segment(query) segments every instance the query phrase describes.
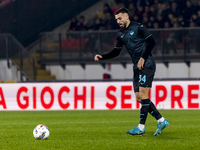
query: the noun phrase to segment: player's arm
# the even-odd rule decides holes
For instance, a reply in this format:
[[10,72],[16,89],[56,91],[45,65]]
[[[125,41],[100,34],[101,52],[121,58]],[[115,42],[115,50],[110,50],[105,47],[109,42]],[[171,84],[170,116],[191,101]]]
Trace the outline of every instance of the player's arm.
[[95,62],[96,61],[102,60],[109,59],[116,57],[120,54],[121,50],[121,49],[114,48],[113,50],[106,54],[100,55],[101,54],[96,54],[94,58]]
[[119,37],[117,35],[116,42],[115,46],[113,50],[106,54],[100,55],[101,54],[96,54],[94,58],[95,61],[103,60],[110,59],[116,57],[120,54],[122,47],[123,44]]
[[146,27],[145,28],[142,24],[139,28],[139,33],[140,31],[142,38],[143,36],[147,44],[146,48],[143,50],[140,58],[138,62],[138,65],[137,66],[139,70],[142,70],[145,60],[147,59],[150,54],[151,56],[151,52],[156,44],[156,43],[152,35],[153,34],[150,34]]
[[145,61],[150,54],[151,56],[151,52],[156,44],[155,40],[152,35],[153,34],[150,34],[146,27],[145,28],[142,24],[139,28],[139,31],[144,38],[147,44],[146,48],[144,49],[141,55],[141,56]]
[[151,53],[153,49],[156,44],[156,43],[152,35],[146,39],[147,44],[146,49],[144,49],[141,55],[141,57],[145,59],[145,61],[150,54],[151,56]]

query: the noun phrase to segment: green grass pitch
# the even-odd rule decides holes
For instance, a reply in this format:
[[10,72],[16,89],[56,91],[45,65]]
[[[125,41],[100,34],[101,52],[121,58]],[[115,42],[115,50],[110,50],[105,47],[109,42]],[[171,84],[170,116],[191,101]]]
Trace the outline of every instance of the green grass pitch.
[[[106,110],[102,111],[98,110],[90,110],[92,111],[82,110],[72,111],[66,110],[68,111],[0,111],[0,150],[25,150],[29,149],[34,150],[108,150],[138,150],[142,149],[149,150],[189,150],[193,150],[200,149],[200,110],[160,110],[161,114],[167,119],[169,120],[169,125],[160,135],[156,136],[153,135],[157,127],[157,122],[149,113],[145,128],[146,128],[146,132],[144,136],[133,136],[126,134],[126,130],[132,129],[133,127],[138,125],[139,121],[139,110]],[[39,124],[45,124],[50,129],[50,135],[48,139],[44,140],[36,140],[33,136],[33,128]]]

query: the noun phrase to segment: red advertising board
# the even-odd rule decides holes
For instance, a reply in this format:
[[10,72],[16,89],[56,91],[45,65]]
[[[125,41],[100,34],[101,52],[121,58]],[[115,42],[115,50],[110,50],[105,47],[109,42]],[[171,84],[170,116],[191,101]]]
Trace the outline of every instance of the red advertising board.
[[[103,110],[114,109],[118,110],[123,109],[139,109],[140,107],[139,103],[136,101],[131,81],[125,81],[123,82],[68,82],[58,83],[54,82],[46,83],[18,83],[0,84],[0,110]],[[200,109],[200,91],[199,84],[200,86],[200,81],[154,81],[152,87],[149,97],[154,102],[158,109]]]

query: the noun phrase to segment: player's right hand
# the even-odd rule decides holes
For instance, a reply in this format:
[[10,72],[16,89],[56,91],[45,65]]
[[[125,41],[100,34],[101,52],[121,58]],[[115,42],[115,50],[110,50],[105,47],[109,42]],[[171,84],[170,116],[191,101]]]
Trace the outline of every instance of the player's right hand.
[[144,65],[145,60],[143,60],[145,59],[141,57],[138,62],[137,66],[139,70],[142,70]]
[[95,61],[99,61],[100,58],[102,58],[102,56],[98,54],[96,54],[94,58]]

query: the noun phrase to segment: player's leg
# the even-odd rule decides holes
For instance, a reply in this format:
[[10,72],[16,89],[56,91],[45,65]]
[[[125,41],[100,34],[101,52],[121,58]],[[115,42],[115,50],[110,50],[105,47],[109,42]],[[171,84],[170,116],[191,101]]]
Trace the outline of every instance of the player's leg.
[[145,127],[145,125],[147,117],[150,107],[149,93],[150,89],[149,87],[139,87],[139,92],[141,96],[141,102],[140,117],[140,122],[138,126],[142,131]]
[[155,69],[151,69],[145,68],[143,70],[138,72],[137,70],[135,71],[134,72],[134,77],[133,84],[136,97],[136,100],[142,104],[142,106],[140,110],[140,123],[137,127],[132,130],[128,130],[127,133],[133,135],[139,134],[143,135],[145,132],[145,124],[148,112],[158,121],[157,130],[154,135],[156,135],[160,134],[163,129],[167,126],[168,126],[169,122],[165,119],[164,119],[156,108],[152,101],[149,98],[149,92],[152,85],[153,77],[154,77]]
[[140,121],[139,125],[135,128],[131,130],[128,130],[127,133],[133,135],[143,135],[145,132],[145,124],[148,113],[149,112],[150,102],[148,98],[149,93],[150,89],[151,88],[145,87],[147,88],[141,87],[139,87],[139,92],[135,92],[136,98],[138,101],[141,100],[141,105],[142,105],[140,109]]
[[[134,72],[133,83],[134,91],[136,96],[136,100],[141,103],[141,93],[139,91],[139,70],[135,70]],[[145,130],[144,126],[136,126],[138,127],[134,128],[131,130],[126,131],[126,133],[130,134],[131,135],[144,135],[145,131]]]
[[143,105],[143,103],[149,106],[148,112],[158,121],[157,130],[154,135],[160,134],[163,129],[167,126],[168,126],[169,122],[165,119],[162,116],[157,109],[153,103],[149,98],[149,93],[150,89],[152,86],[153,79],[155,71],[155,69],[144,68],[141,72],[140,76],[139,89],[140,92],[142,105]]
[[156,108],[152,101],[148,98],[149,93],[150,89],[151,88],[139,87],[141,95],[141,102],[142,106],[140,110],[140,124],[138,126],[140,130],[143,130],[145,128],[145,124],[148,113],[148,112],[152,112],[150,114],[156,118],[158,122],[157,129],[155,133],[154,134],[155,136],[161,133],[163,129],[169,125],[169,122],[165,119],[164,119]]
[[[150,100],[150,107],[148,112],[159,122],[162,122],[163,120],[163,119],[160,113],[159,112],[156,108],[153,102]],[[141,93],[139,92],[135,92],[136,99],[140,104],[141,102]]]

